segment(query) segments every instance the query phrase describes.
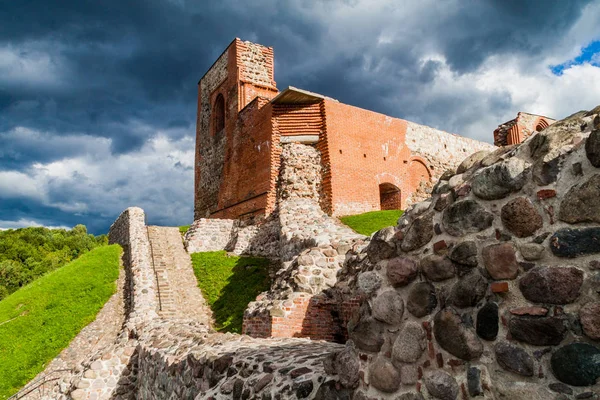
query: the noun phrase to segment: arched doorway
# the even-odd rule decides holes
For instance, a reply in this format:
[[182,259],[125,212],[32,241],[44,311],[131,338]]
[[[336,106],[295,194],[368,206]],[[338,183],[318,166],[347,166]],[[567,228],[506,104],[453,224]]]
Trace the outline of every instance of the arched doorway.
[[401,210],[401,193],[400,189],[396,186],[390,183],[383,183],[379,185],[380,199],[380,210]]

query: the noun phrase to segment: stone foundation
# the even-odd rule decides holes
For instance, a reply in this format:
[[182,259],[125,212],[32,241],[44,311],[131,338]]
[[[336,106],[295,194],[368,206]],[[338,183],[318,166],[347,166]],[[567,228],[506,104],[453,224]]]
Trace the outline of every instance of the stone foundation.
[[[195,222],[185,236],[188,251],[228,250],[235,253],[271,257],[283,261],[283,266],[278,272],[270,291],[249,305],[245,318],[243,332],[256,337],[307,337],[341,341],[346,323],[331,322],[331,315],[339,312],[333,302],[323,297],[312,297],[335,285],[347,251],[355,242],[364,240],[364,236],[357,234],[334,218],[327,215],[321,208],[320,201],[322,194],[321,180],[322,168],[319,151],[314,146],[295,143],[282,144],[276,210],[266,219],[260,219],[253,224],[227,220],[200,220]],[[282,303],[294,304],[284,317],[278,314]]]
[[460,174],[445,174],[433,189],[432,198],[415,206],[401,218],[397,227],[384,229],[373,236],[368,246],[356,256],[349,256],[335,290],[341,298],[361,297],[360,313],[349,324],[349,347],[358,349],[354,361],[360,364],[360,384],[355,398],[432,399],[599,399],[600,389],[600,153],[600,107],[588,113],[582,112],[554,124],[517,146],[502,148],[481,157],[469,157],[459,168]]

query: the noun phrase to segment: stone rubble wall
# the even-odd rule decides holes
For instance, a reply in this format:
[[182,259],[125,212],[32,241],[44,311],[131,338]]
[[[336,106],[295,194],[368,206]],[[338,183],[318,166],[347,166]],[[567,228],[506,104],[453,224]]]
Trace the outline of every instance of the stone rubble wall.
[[183,237],[188,253],[215,251],[227,249],[232,241],[234,236],[234,230],[235,220],[225,219],[212,219],[202,218],[193,222],[193,223]]
[[277,218],[272,217],[249,223],[237,220],[221,219],[200,219],[195,221],[184,235],[185,246],[188,253],[226,250],[238,255],[244,254],[272,258],[279,258],[279,222]]
[[111,226],[109,230],[109,244],[118,243],[124,249],[125,263],[130,272],[132,279],[130,279],[131,286],[130,291],[131,311],[128,317],[128,322],[136,326],[144,323],[157,317],[158,299],[155,276],[152,266],[152,259],[149,239],[145,222],[145,215],[143,209],[136,207],[130,207],[123,212]]
[[[123,324],[113,336],[112,342],[102,341],[104,347],[94,347],[81,357],[77,366],[66,372],[53,388],[40,396],[34,391],[28,398],[89,400],[116,398],[127,398],[135,389],[135,374],[131,367],[135,360],[135,350],[138,344],[136,337],[146,325],[158,317],[158,302],[157,289],[148,235],[145,223],[145,214],[141,208],[132,207],[125,210],[109,228],[109,244],[118,243],[123,249],[122,261],[125,267],[125,281],[121,291],[124,316],[120,316]],[[112,315],[119,312],[114,304],[117,300],[112,298],[98,314],[98,318],[81,332],[65,351],[77,347],[82,348],[80,336],[85,336],[100,329],[97,325],[102,323],[105,314]],[[94,338],[90,342],[100,339]]]
[[273,49],[247,41],[239,42],[239,58],[240,76],[243,81],[265,87],[276,87],[275,83],[273,79]]
[[357,252],[350,252],[332,296],[343,299],[361,298],[359,311],[349,323],[346,363],[359,365],[360,384],[353,399],[528,399],[533,400],[600,399],[600,106],[589,112],[580,112],[534,135],[520,145],[501,148],[489,153],[468,157],[458,168],[459,173],[448,173],[434,186],[432,198],[416,205],[401,218],[397,227],[386,228],[373,235],[369,244]]
[[423,200],[431,196],[431,188],[438,180],[446,170],[455,170],[458,166],[467,156],[480,151],[492,151],[496,148],[490,144],[454,134],[448,133],[437,129],[407,121],[406,137],[405,141],[412,154],[421,157],[425,160],[432,175],[429,183],[425,185],[427,187],[420,187],[407,202],[411,205]]
[[[225,148],[227,140],[225,130],[220,134],[211,135],[210,129],[212,112],[211,107],[211,94],[225,82],[229,75],[228,67],[230,62],[229,47],[215,62],[202,78],[199,85],[197,127],[196,135],[195,174],[196,185],[202,187],[201,192],[195,187],[195,205],[194,210],[195,218],[201,218],[206,216],[216,209],[223,170]],[[233,110],[237,110],[237,101],[226,97],[226,114]],[[203,146],[198,145],[203,142]]]
[[122,331],[114,343],[91,357],[82,372],[73,379],[68,390],[69,397],[75,400],[126,398],[135,391],[136,377],[133,367],[136,359],[135,350],[138,344],[137,337],[149,323],[158,318],[158,297],[155,272],[153,266],[150,243],[145,222],[145,213],[140,207],[130,207],[123,212],[111,226],[109,230],[109,243],[118,243],[124,250],[124,263],[127,274],[128,287],[125,288],[129,304],[128,311]]
[[142,338],[138,350],[138,399],[237,399],[244,398],[267,399],[340,398],[327,396],[349,396],[351,390],[342,387],[336,375],[325,371],[325,362],[330,355],[342,350],[343,346],[334,343],[309,341],[305,339],[255,339],[242,335],[206,333],[201,326],[189,322],[175,325],[157,322]]
[[284,264],[277,273],[269,292],[258,297],[256,301],[249,304],[244,316],[243,332],[255,337],[287,337],[298,336],[319,339],[341,341],[344,322],[334,323],[331,314],[337,312],[335,302],[325,296],[320,296],[322,292],[333,287],[337,281],[337,275],[345,260],[345,254],[355,242],[361,242],[364,238],[325,213],[320,206],[321,184],[321,164],[319,151],[312,146],[292,143],[283,145],[278,188],[278,215],[280,223],[279,256]]
[[363,237],[344,225],[335,218],[330,217],[321,209],[320,202],[322,191],[321,183],[322,173],[321,154],[314,146],[294,143],[282,144],[280,171],[278,183],[278,194],[279,216],[281,228],[281,257],[283,261],[288,261],[297,256],[305,248],[327,246],[334,243],[349,243]]
[[241,255],[251,255],[275,259],[279,259],[280,222],[276,214],[269,217],[250,224],[240,221],[237,225],[235,236],[235,243],[232,250],[234,254]]

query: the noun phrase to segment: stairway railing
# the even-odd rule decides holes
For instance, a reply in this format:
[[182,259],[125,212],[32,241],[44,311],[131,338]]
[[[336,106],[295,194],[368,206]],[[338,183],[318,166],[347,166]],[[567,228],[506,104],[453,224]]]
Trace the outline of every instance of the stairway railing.
[[[53,377],[54,375],[65,372],[72,371],[69,369],[59,369],[50,372],[30,382],[25,386],[18,392],[7,399],[8,400],[16,400],[21,399],[33,392],[39,389],[48,383],[56,381],[60,379],[60,376]],[[43,397],[45,391],[44,387],[44,391],[40,397]]]

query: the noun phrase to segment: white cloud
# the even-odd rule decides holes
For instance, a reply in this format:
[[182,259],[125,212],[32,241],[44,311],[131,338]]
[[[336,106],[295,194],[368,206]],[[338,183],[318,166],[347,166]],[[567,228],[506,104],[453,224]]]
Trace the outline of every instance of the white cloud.
[[504,57],[491,57],[482,66],[472,73],[460,75],[452,72],[441,56],[435,56],[436,61],[442,60],[442,67],[435,79],[419,95],[420,101],[425,102],[456,94],[467,93],[485,105],[485,101],[498,93],[505,92],[510,96],[511,106],[506,112],[499,113],[491,108],[487,114],[484,109],[466,110],[464,114],[460,113],[458,121],[448,121],[455,126],[469,118],[467,114],[471,112],[478,114],[457,133],[482,140],[491,141],[493,129],[502,122],[514,118],[518,111],[536,113],[555,118],[562,118],[582,109],[588,110],[600,104],[600,68],[587,64],[574,66],[564,71],[562,76],[553,75],[542,62],[526,72],[518,68],[518,60]]
[[[577,56],[583,46],[599,38],[600,2],[595,2],[585,7],[578,19],[567,32],[559,37],[541,42],[539,38],[529,45],[539,50],[529,53],[524,51],[498,56],[483,46],[481,50],[485,56],[481,64],[468,72],[455,73],[443,54],[459,49],[448,50],[447,37],[456,39],[456,43],[464,42],[464,46],[475,46],[468,39],[480,28],[457,25],[468,10],[459,2],[433,3],[428,0],[401,3],[385,0],[356,0],[341,2],[318,2],[311,8],[303,7],[304,2],[294,2],[294,7],[308,19],[317,20],[326,28],[326,40],[321,41],[317,47],[300,49],[311,53],[297,64],[287,66],[286,76],[303,76],[328,64],[335,66],[340,60],[356,57],[362,57],[362,68],[342,71],[346,76],[360,83],[377,82],[392,92],[382,99],[392,114],[417,122],[488,142],[492,141],[493,131],[499,124],[515,117],[518,111],[537,113],[556,118],[562,118],[578,110],[592,108],[600,103],[600,69],[588,64],[572,67],[561,76],[554,76],[548,66],[562,63]],[[410,62],[415,59],[420,60],[422,67],[427,60],[441,61],[441,66],[430,82],[416,82],[418,71],[411,70]],[[363,96],[378,97],[381,93],[365,91]]]
[[48,226],[40,223],[34,220],[26,219],[21,219],[14,221],[0,220],[0,230],[14,229],[30,227],[44,227],[52,229],[65,229],[69,230],[72,227],[62,226]]
[[[116,217],[121,211],[130,206],[139,206],[145,209],[149,218],[164,223],[171,221],[179,223],[191,222],[193,202],[194,139],[186,135],[180,139],[172,139],[173,131],[154,131],[153,135],[138,151],[117,155],[110,153],[110,139],[87,138],[97,148],[94,154],[83,152],[78,155],[47,163],[35,163],[26,173],[13,171],[0,172],[0,197],[24,197],[38,200],[45,206],[52,207],[68,213],[83,214],[90,212],[97,213],[109,217]],[[47,140],[47,134],[38,132],[28,134]],[[143,129],[151,129],[145,125]]]
[[43,184],[34,178],[24,173],[16,171],[0,171],[0,198],[26,198],[44,201],[45,195],[43,188]]

